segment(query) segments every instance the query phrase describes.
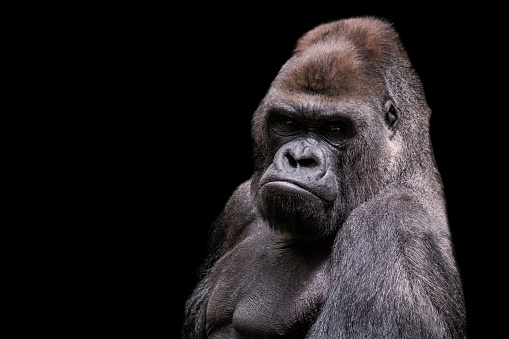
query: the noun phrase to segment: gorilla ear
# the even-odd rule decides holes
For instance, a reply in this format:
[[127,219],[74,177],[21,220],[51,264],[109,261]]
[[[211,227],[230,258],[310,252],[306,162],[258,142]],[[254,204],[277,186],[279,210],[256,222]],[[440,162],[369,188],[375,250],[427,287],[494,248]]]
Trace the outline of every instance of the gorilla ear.
[[385,121],[389,129],[393,131],[397,125],[397,123],[399,120],[399,115],[392,101],[390,99],[385,102],[384,108],[385,110]]

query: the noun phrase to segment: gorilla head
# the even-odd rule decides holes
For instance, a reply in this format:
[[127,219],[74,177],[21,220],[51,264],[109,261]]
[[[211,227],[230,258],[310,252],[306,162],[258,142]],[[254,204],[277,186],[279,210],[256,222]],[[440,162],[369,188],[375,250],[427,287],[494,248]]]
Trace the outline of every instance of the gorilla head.
[[[283,66],[253,118],[252,127],[255,150],[255,174],[252,187],[262,214],[273,228],[293,237],[310,240],[325,237],[335,232],[347,215],[358,205],[374,196],[396,176],[401,176],[410,164],[430,162],[419,150],[428,147],[427,130],[429,110],[425,104],[420,84],[412,70],[406,54],[401,46],[396,32],[388,25],[380,25],[380,21],[353,18],[319,26],[306,34],[298,41],[291,59]],[[405,94],[410,92],[414,102],[410,101]],[[397,94],[390,90],[396,86]],[[414,150],[413,155],[404,149]]]

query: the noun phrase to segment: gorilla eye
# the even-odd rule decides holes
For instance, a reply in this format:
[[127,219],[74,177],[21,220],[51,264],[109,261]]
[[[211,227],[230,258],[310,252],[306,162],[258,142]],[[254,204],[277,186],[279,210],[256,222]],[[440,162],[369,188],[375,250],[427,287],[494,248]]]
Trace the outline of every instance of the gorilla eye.
[[346,132],[346,125],[342,122],[332,122],[328,124],[327,124],[325,128],[325,132],[333,135],[342,134]]
[[343,130],[343,125],[341,124],[330,124],[328,127],[328,131],[333,132],[339,132]]
[[297,126],[297,122],[294,120],[290,118],[285,118],[280,121],[280,123],[283,125],[289,127],[295,127]]
[[327,140],[334,145],[338,145],[344,141],[348,138],[352,136],[352,131],[351,124],[347,121],[331,121],[326,124],[322,129],[322,133]]
[[302,132],[303,127],[299,121],[286,115],[282,114],[274,113],[270,119],[269,125],[270,125],[273,132],[281,136],[293,136],[298,134]]

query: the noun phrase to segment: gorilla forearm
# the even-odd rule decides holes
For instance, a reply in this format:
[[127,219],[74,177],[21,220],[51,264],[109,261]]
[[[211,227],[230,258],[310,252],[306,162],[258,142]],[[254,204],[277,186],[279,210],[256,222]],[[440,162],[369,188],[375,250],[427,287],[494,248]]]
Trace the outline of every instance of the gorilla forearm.
[[[310,331],[307,338],[346,338],[350,339],[372,337],[395,338],[464,338],[465,334],[463,324],[465,318],[460,278],[451,259],[450,249],[447,245],[447,238],[439,221],[435,220],[417,204],[409,203],[409,198],[400,198],[389,205],[385,199],[376,199],[373,203],[378,206],[366,206],[354,212],[344,224],[334,246],[333,273],[335,284],[317,320]],[[363,224],[359,225],[357,220],[364,220]],[[371,215],[363,214],[363,210]],[[373,213],[374,210],[382,213]]]

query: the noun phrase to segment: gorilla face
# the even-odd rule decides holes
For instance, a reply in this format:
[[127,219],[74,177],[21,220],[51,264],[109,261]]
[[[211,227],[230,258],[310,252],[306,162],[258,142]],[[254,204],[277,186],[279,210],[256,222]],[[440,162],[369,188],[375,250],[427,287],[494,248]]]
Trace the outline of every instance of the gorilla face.
[[[259,180],[253,180],[258,190],[259,207],[262,215],[273,229],[299,239],[313,240],[323,238],[334,233],[347,214],[361,201],[367,198],[367,191],[361,192],[355,188],[355,178],[360,184],[370,180],[359,171],[351,171],[360,163],[371,163],[379,169],[375,156],[370,160],[370,150],[376,153],[379,147],[370,144],[365,134],[362,121],[356,121],[354,108],[340,110],[332,114],[325,114],[326,111],[294,110],[287,105],[284,110],[271,108],[267,111],[266,124],[267,140],[272,160],[260,174]],[[370,177],[378,177],[371,172]],[[342,105],[335,104],[336,108]]]
[[394,156],[391,152],[391,139],[398,115],[384,88],[382,80],[369,63],[362,63],[353,49],[331,50],[321,45],[298,53],[285,64],[253,118],[253,131],[257,172],[252,183],[253,194],[257,197],[260,212],[273,229],[294,238],[312,240],[323,238],[333,234],[352,209],[375,194],[388,175],[387,159]]
[[[300,137],[283,144],[276,153],[273,162],[264,173],[260,180],[260,204],[262,213],[274,229],[305,239],[312,239],[330,233],[335,221],[330,218],[337,196],[337,182],[331,164],[330,150],[315,139],[307,137]],[[299,134],[298,129],[303,128],[303,124],[285,116],[278,115],[271,126],[274,133],[292,133]],[[327,128],[333,129],[334,124]],[[317,229],[315,225],[322,225]]]

